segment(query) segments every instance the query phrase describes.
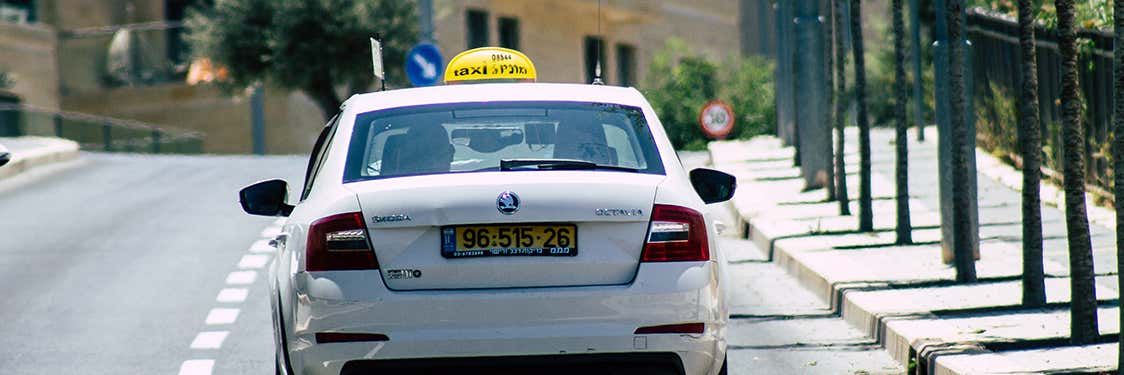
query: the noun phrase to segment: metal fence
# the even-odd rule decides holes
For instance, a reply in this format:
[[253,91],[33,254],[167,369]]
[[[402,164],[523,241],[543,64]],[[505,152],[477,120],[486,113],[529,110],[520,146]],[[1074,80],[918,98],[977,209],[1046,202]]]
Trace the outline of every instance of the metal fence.
[[[968,15],[968,35],[974,46],[973,51],[974,98],[980,123],[978,136],[1013,153],[1017,152],[1017,114],[1000,113],[1000,109],[1013,108],[1022,82],[1017,21],[1003,15],[990,14],[975,8]],[[1107,159],[1113,107],[1112,55],[1113,37],[1111,33],[1094,30],[1078,30],[1078,37],[1087,41],[1081,46],[1078,64],[1081,94],[1086,104],[1083,123],[1086,139],[1087,182],[1104,188],[1111,187],[1111,165]],[[1043,132],[1045,166],[1059,172],[1062,166],[1061,115],[1061,61],[1055,31],[1040,27],[1036,29],[1040,122]]]
[[23,136],[51,136],[73,140],[79,143],[82,149],[94,151],[165,154],[198,154],[203,152],[204,135],[200,133],[158,127],[139,122],[75,113],[47,110],[24,105],[9,104],[0,106],[0,137]]

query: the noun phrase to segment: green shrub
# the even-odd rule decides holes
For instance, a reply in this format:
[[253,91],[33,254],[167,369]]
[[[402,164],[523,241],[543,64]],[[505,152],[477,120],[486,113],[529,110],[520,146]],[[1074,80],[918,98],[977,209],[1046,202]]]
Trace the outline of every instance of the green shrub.
[[[894,111],[895,100],[894,85],[895,81],[894,72],[894,52],[892,46],[879,48],[875,51],[867,53],[867,65],[868,83],[867,88],[869,110],[872,126],[895,126]],[[934,80],[934,70],[932,64],[931,47],[924,44],[922,56],[922,119],[926,125],[935,124],[934,113],[935,103],[933,90]],[[907,122],[908,126],[914,126],[915,107],[913,95],[913,86],[914,79],[911,46],[907,46],[907,51],[905,65],[908,95],[907,112]],[[854,91],[853,68],[848,67],[848,91]],[[892,30],[885,28],[879,31],[885,35],[885,40],[892,41]],[[911,43],[907,34],[907,44]]]
[[657,113],[673,145],[678,149],[698,150],[703,149],[709,140],[698,126],[698,115],[703,105],[710,100],[719,99],[726,101],[731,105],[736,115],[735,128],[729,138],[746,138],[766,133],[775,126],[775,117],[772,62],[760,57],[732,58],[723,62],[717,62],[697,53],[692,52],[682,40],[670,39],[664,49],[654,56],[641,89]]
[[15,86],[15,82],[13,77],[7,72],[3,70],[0,70],[0,89],[7,89]]

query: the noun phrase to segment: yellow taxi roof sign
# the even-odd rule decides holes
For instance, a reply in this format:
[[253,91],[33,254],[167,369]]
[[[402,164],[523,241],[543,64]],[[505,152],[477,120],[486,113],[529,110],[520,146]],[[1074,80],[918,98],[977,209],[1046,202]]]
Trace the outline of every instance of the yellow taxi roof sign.
[[470,82],[534,82],[537,77],[537,73],[531,60],[521,52],[510,49],[498,47],[481,47],[462,52],[451,59],[448,64],[444,77],[446,84],[452,84]]

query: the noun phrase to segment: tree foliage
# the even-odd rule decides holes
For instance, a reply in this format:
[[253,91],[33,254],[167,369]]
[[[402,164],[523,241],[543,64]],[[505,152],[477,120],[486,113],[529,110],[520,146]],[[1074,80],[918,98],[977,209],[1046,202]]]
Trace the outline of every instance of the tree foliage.
[[717,62],[690,50],[682,40],[672,39],[654,56],[642,86],[643,92],[657,113],[673,145],[678,149],[703,149],[708,140],[698,125],[699,111],[706,102],[715,99],[722,99],[730,104],[736,115],[734,132],[730,134],[729,138],[746,138],[767,133],[773,129],[776,122],[772,63],[760,57],[732,58],[722,62]]
[[213,7],[194,10],[188,17],[187,24],[191,49],[196,57],[206,58],[227,69],[229,74],[220,86],[232,92],[261,82],[286,89],[303,91],[314,99],[327,118],[334,115],[342,101],[339,91],[351,94],[366,91],[374,82],[369,39],[377,33],[383,35],[383,54],[390,85],[405,85],[404,62],[405,54],[418,37],[418,26],[413,2],[389,0],[354,1],[346,0],[217,0]]
[[0,69],[0,89],[7,89],[15,86],[15,81],[9,73]]

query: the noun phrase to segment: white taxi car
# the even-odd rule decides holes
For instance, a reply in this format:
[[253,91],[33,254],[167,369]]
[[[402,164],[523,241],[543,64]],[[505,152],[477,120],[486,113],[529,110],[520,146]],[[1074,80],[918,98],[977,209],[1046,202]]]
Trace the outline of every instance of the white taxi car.
[[708,169],[684,170],[653,109],[636,89],[593,85],[524,83],[486,83],[396,90],[353,96],[317,139],[296,204],[287,204],[285,181],[269,180],[247,187],[240,194],[243,207],[250,214],[288,216],[268,281],[272,292],[278,372],[301,374],[433,373],[724,374],[728,312],[724,290],[724,257],[716,244],[716,231],[704,205],[729,199],[735,188],[734,177]]

